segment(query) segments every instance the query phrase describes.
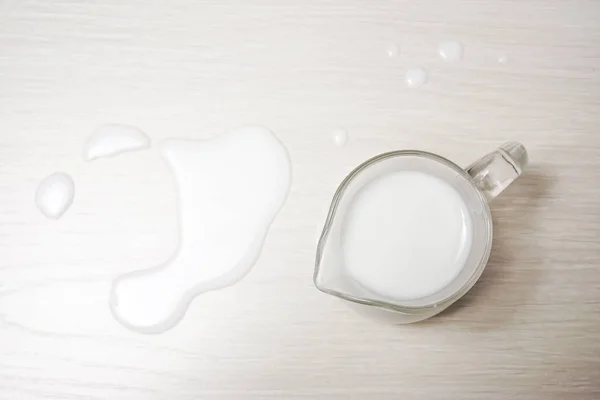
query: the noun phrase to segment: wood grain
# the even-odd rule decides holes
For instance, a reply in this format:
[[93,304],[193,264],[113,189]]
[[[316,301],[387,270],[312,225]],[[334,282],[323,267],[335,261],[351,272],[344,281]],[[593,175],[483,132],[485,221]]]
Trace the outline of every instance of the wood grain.
[[[355,0],[150,1],[0,0],[0,399],[450,399],[596,399],[600,397],[600,189],[600,73],[600,3],[590,0],[377,1]],[[479,284],[454,307],[425,323],[399,327],[382,325],[363,319],[337,300],[315,291],[311,281],[317,230],[336,185],[356,164],[378,153],[399,148],[417,148],[439,153],[465,165],[507,140],[520,140],[529,148],[532,164],[523,177],[494,202],[495,236],[492,258]],[[288,201],[271,229],[259,263],[239,285],[198,297],[180,325],[163,335],[145,336],[126,331],[112,319],[107,306],[109,282],[122,273],[159,264],[171,254],[177,244],[175,194],[169,175],[154,149],[85,165],[81,157],[81,145],[96,125],[109,122],[129,123],[143,128],[155,142],[166,137],[205,138],[244,124],[261,123],[273,129],[291,153],[295,178]],[[41,178],[58,169],[70,173],[76,181],[76,201],[61,221],[47,221],[35,208],[32,196]],[[462,63],[447,65],[436,57],[437,43],[450,39],[461,40],[466,51]],[[429,82],[418,91],[404,88],[403,71],[418,65],[429,71]],[[350,141],[343,150],[334,146],[330,133],[341,126],[349,132]],[[401,56],[388,59],[385,50],[389,41],[400,44]]]

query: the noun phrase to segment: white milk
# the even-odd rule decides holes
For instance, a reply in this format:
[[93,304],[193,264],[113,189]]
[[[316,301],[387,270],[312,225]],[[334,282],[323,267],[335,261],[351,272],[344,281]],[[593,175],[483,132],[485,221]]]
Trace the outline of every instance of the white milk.
[[98,127],[88,139],[84,146],[83,154],[84,160],[89,161],[106,157],[112,157],[125,152],[136,151],[149,148],[151,144],[151,141],[147,134],[137,127],[120,124],[106,124]]
[[72,204],[74,197],[75,187],[74,182],[70,175],[62,172],[57,172],[46,177],[39,185],[36,191],[35,197],[35,201],[38,208],[47,218],[54,219],[60,218]]
[[415,68],[407,71],[405,75],[405,83],[408,88],[418,88],[425,84],[427,80],[427,73],[424,69],[420,68]]
[[177,186],[180,232],[178,249],[167,262],[149,269],[133,272],[117,278],[113,285],[110,303],[113,314],[124,325],[141,332],[152,333],[161,332],[175,325],[182,317],[193,298],[204,292],[229,286],[243,278],[257,261],[270,226],[286,199],[291,182],[291,166],[287,150],[269,129],[257,126],[247,126],[205,141],[169,139],[160,144],[161,153],[170,169]]
[[471,221],[467,206],[459,193],[443,180],[423,172],[403,171],[384,175],[366,186],[358,193],[351,206],[346,217],[342,239],[344,262],[347,274],[364,289],[390,300],[414,300],[434,294],[449,284],[463,268],[471,248],[472,234]]
[[456,41],[445,41],[440,43],[438,47],[438,54],[442,60],[450,63],[460,61],[463,55],[463,48],[461,43]]
[[397,57],[400,55],[400,47],[395,43],[390,43],[387,45],[386,52],[386,53],[390,58]]
[[347,144],[349,137],[348,133],[345,129],[339,128],[332,133],[332,137],[334,144],[338,147],[343,147]]

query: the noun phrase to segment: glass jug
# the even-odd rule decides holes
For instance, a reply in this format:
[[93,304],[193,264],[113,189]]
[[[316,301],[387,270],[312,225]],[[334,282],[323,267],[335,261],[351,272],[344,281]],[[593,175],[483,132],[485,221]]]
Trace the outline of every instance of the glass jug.
[[[520,176],[528,161],[527,151],[521,143],[509,142],[464,169],[444,157],[423,151],[409,150],[385,153],[372,158],[361,164],[345,178],[334,195],[330,208],[317,248],[314,283],[319,290],[347,301],[361,312],[401,323],[409,323],[423,320],[441,312],[465,294],[475,283],[482,273],[489,258],[493,234],[492,219],[488,203]],[[400,171],[417,171],[439,178],[451,186],[460,196],[466,205],[470,216],[472,236],[467,258],[459,272],[445,287],[421,297],[400,299],[388,297],[368,288],[348,273],[345,262],[344,239],[346,221],[358,195],[370,184],[385,175]],[[373,266],[365,265],[367,269]]]

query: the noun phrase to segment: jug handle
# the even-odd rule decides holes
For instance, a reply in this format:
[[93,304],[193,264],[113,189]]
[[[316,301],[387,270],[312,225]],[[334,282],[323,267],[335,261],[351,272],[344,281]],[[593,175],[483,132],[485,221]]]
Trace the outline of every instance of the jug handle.
[[526,149],[521,143],[515,142],[507,142],[493,152],[486,155],[469,166],[466,171],[472,178],[476,185],[488,200],[492,200],[521,175],[523,170],[528,163],[528,154]]

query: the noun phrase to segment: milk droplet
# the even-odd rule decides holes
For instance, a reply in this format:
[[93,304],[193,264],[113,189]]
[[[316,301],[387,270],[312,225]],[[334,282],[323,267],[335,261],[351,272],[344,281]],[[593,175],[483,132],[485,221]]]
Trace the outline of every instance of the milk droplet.
[[250,126],[233,131],[205,141],[169,139],[160,144],[161,153],[171,172],[177,188],[180,241],[177,251],[165,264],[123,275],[115,280],[111,291],[110,306],[114,317],[127,328],[143,333],[158,333],[173,327],[183,316],[193,298],[201,293],[230,286],[244,277],[250,270],[258,258],[270,225],[285,202],[291,182],[291,166],[287,151],[270,130],[262,127]]
[[500,55],[497,60],[499,64],[506,64],[508,60],[508,57],[505,55]]
[[348,135],[347,131],[344,129],[335,129],[332,135],[333,139],[335,145],[339,147],[343,147],[347,144],[349,136]]
[[46,177],[39,185],[36,191],[35,197],[35,201],[38,208],[47,218],[56,219],[60,218],[72,204],[75,190],[73,179],[68,174],[61,172],[57,172]]
[[388,57],[392,58],[393,57],[398,57],[400,54],[400,48],[397,44],[393,43],[389,43],[386,49],[386,53]]
[[449,62],[456,62],[462,59],[463,53],[463,48],[460,42],[454,41],[445,41],[440,43],[438,47],[438,54],[444,61]]
[[425,70],[421,68],[414,68],[416,69],[411,69],[406,72],[405,77],[405,83],[408,88],[418,88],[426,82],[427,78],[427,74]]
[[89,138],[84,146],[83,156],[86,161],[91,161],[99,158],[115,156],[122,153],[145,149],[150,147],[151,142],[149,136],[137,127],[120,124],[106,124],[97,128]]

